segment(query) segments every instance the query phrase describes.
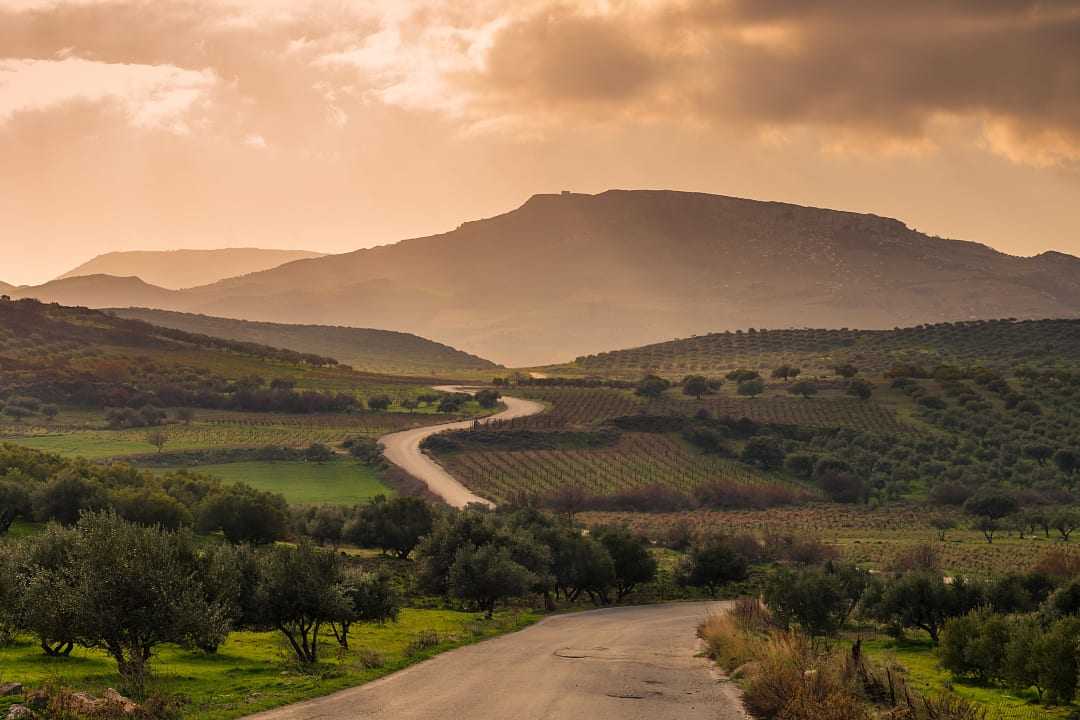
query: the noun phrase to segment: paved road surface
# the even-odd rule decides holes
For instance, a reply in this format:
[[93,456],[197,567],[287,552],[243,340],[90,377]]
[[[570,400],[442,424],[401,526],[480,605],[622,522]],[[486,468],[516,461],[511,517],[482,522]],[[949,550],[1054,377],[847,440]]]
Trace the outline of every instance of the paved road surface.
[[[390,434],[380,438],[386,459],[427,484],[430,490],[451,506],[460,508],[472,503],[481,503],[492,507],[492,502],[471,492],[436,462],[420,450],[420,443],[428,437],[445,431],[471,428],[475,421],[468,420],[458,422],[412,429]],[[503,397],[502,402],[507,406],[506,410],[482,420],[481,424],[496,420],[505,420],[533,415],[543,411],[544,407],[541,403],[510,397]],[[453,392],[463,389],[453,386],[443,386],[435,389]]]
[[250,720],[740,720],[746,717],[731,684],[716,681],[706,660],[699,658],[695,629],[709,610],[720,610],[722,603],[680,603],[666,605],[618,608],[551,617],[523,631],[452,651],[374,682],[323,698],[251,716]]

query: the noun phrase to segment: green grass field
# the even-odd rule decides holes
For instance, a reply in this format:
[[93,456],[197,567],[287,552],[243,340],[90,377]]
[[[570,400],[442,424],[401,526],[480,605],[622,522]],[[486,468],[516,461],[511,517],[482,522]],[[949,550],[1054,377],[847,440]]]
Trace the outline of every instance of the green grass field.
[[[284,644],[276,633],[235,632],[214,656],[169,645],[159,648],[152,662],[154,691],[184,698],[183,717],[204,720],[224,720],[327,694],[370,681],[444,651],[502,633],[519,629],[538,619],[532,613],[500,613],[491,621],[482,620],[482,615],[447,610],[405,609],[396,624],[356,626],[350,638],[350,651],[340,651],[331,634],[322,638],[322,664],[317,674],[298,672],[289,661]],[[47,658],[28,637],[12,647],[0,648],[0,682],[17,681],[30,688],[56,682],[94,692],[119,685],[115,663],[102,653],[77,647],[70,658]],[[361,651],[378,653],[383,666],[366,669],[361,662]],[[414,645],[422,632],[438,643],[422,649]],[[0,698],[0,715],[20,698]]]
[[1018,695],[1000,687],[956,679],[948,672],[940,668],[934,648],[927,638],[896,640],[882,636],[863,641],[863,648],[869,657],[881,664],[896,663],[903,667],[906,672],[905,677],[910,687],[924,695],[932,696],[947,691],[951,691],[986,708],[988,720],[1049,720],[1068,717],[1071,708],[1051,707],[1033,704],[1036,699],[1034,691]]
[[351,505],[381,495],[393,496],[393,491],[380,481],[375,470],[368,466],[350,459],[339,459],[321,464],[300,461],[274,462],[256,461],[194,467],[197,472],[211,475],[229,483],[242,482],[260,490],[282,494],[290,504],[330,504]]

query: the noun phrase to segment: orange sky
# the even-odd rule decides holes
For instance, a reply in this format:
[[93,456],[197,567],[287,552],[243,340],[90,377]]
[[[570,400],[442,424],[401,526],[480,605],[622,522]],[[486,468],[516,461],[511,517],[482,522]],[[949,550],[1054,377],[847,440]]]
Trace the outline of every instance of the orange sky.
[[452,228],[462,221],[509,210],[536,192],[661,186],[890,214],[925,232],[980,241],[1019,255],[1055,249],[1080,255],[1080,0],[909,0],[903,3],[863,0],[586,0],[574,3],[539,0],[184,0],[0,0],[0,280],[16,283],[44,281],[103,251],[140,248],[255,246],[341,251]]

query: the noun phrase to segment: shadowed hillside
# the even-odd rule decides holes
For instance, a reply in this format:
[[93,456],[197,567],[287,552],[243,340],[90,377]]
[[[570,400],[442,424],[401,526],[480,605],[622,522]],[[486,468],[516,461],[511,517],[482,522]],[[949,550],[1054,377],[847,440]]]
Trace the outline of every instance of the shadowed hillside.
[[975,243],[928,237],[895,220],[876,216],[703,194],[662,191],[610,191],[597,195],[537,195],[512,213],[464,224],[452,232],[346,254],[308,260],[147,301],[109,302],[111,306],[142,305],[246,319],[388,328],[435,338],[503,363],[520,365],[562,361],[574,356],[694,334],[749,327],[881,328],[968,319],[1071,317],[1080,316],[1080,258],[1049,252],[1030,258],[1013,257]]
[[434,374],[461,371],[492,369],[498,367],[489,361],[410,334],[381,330],[243,321],[141,308],[110,310],[119,317],[141,320],[155,325],[189,332],[328,356],[362,371],[409,374]]
[[268,250],[253,248],[232,248],[208,250],[145,251],[116,252],[101,255],[57,278],[62,279],[92,275],[135,276],[153,285],[168,289],[188,288],[212,283],[228,278],[266,270],[297,260],[323,256],[318,253],[295,250]]

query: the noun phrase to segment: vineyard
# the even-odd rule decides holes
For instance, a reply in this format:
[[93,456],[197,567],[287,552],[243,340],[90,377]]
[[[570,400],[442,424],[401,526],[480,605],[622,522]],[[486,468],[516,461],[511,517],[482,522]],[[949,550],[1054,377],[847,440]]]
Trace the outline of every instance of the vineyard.
[[503,502],[520,494],[545,495],[569,486],[580,488],[590,495],[603,495],[650,486],[662,486],[686,494],[705,481],[720,480],[737,485],[754,485],[776,482],[745,465],[696,453],[673,436],[647,433],[623,433],[613,446],[595,449],[521,450],[470,450],[440,454],[438,459],[451,473],[473,491],[497,502]]
[[846,427],[869,432],[886,433],[897,433],[910,431],[910,427],[902,422],[891,409],[875,402],[846,398],[817,398],[810,400],[787,397],[768,397],[751,400],[727,396],[708,396],[699,401],[693,401],[668,398],[650,404],[649,411],[659,414],[676,414],[689,415],[704,406],[715,417],[748,418],[756,422],[817,427]]
[[638,413],[645,407],[641,400],[628,391],[602,388],[523,387],[513,389],[515,395],[543,402],[551,407],[543,414],[519,419],[504,425],[508,427],[538,429],[572,426],[584,426],[598,424],[610,419]]

